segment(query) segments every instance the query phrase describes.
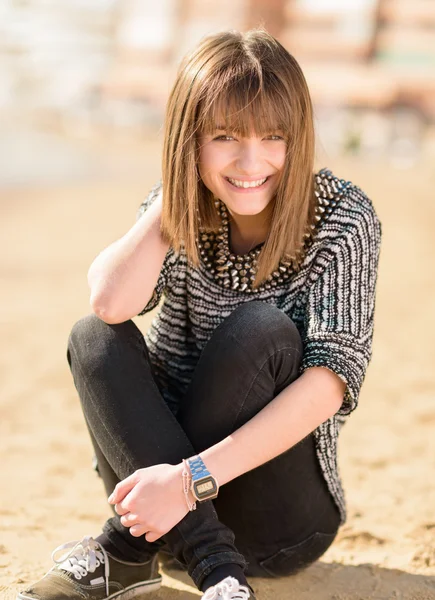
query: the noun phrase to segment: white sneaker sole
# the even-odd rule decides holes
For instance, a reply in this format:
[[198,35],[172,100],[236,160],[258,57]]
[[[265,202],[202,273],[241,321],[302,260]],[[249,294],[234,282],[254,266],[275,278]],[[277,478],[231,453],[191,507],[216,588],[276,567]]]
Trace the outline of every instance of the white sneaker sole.
[[[126,589],[112,594],[104,598],[104,600],[111,600],[115,599],[122,600],[129,600],[138,596],[155,591],[156,591],[161,587],[162,579],[158,578],[159,579],[150,580],[146,582],[142,582],[132,586]],[[27,596],[22,593],[19,593],[16,598],[16,600],[36,600],[30,596]]]

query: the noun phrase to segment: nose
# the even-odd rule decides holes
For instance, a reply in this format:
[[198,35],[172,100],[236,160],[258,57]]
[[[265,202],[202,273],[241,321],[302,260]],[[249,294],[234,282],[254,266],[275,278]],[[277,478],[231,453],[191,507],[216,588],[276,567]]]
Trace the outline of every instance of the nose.
[[236,162],[236,166],[238,171],[248,176],[261,175],[262,159],[261,146],[255,138],[245,138],[240,144]]

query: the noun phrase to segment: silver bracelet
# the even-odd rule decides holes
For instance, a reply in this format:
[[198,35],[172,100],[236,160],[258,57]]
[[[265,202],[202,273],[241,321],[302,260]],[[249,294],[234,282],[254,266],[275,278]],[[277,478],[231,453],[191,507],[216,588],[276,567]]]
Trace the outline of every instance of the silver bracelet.
[[196,510],[196,502],[191,503],[189,498],[189,494],[191,481],[191,474],[186,460],[183,458],[183,462],[184,468],[182,473],[183,483],[183,489],[189,511],[193,511]]

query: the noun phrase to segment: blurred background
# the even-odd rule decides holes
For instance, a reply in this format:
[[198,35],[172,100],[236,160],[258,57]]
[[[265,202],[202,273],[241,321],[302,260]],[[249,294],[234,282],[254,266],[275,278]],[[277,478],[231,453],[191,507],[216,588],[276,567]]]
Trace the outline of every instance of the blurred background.
[[[314,100],[317,135],[317,164],[360,186],[371,197],[384,229],[378,282],[374,350],[359,406],[341,435],[340,464],[349,506],[349,520],[322,561],[278,588],[263,586],[261,598],[363,599],[435,599],[435,378],[434,323],[435,285],[433,225],[435,214],[435,0],[123,0],[0,0],[0,288],[0,378],[0,597],[11,598],[25,584],[40,577],[50,566],[50,553],[57,545],[98,531],[109,513],[102,485],[91,468],[92,451],[66,358],[67,339],[73,323],[90,311],[86,273],[95,255],[133,226],[138,205],[159,177],[164,109],[180,59],[207,34],[227,29],[247,30],[262,24],[296,57],[304,71]],[[168,574],[161,597],[169,599],[195,598],[194,589]],[[144,332],[153,314],[134,320]]]
[[[262,24],[293,53],[304,69],[317,110],[319,137],[327,155],[350,154],[366,159],[386,158],[397,168],[410,167],[427,155],[435,155],[435,8],[432,0],[234,0],[222,0],[218,3],[207,0],[95,0],[91,3],[80,0],[3,0],[0,4],[0,114],[4,131],[2,137],[2,181],[7,185],[21,184],[27,178],[54,180],[69,176],[85,175],[86,168],[66,144],[56,143],[53,133],[67,135],[81,140],[102,139],[115,135],[151,140],[150,132],[160,127],[165,104],[179,60],[203,35],[225,29],[247,29]],[[41,165],[30,148],[41,150]],[[57,156],[48,161],[43,158],[50,154]]]

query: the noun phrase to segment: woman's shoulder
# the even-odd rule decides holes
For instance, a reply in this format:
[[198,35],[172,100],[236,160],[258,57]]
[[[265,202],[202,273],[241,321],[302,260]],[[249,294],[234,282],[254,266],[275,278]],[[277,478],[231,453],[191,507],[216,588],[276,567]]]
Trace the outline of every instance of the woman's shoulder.
[[380,238],[382,233],[382,226],[373,201],[359,186],[347,179],[340,178],[329,169],[324,168],[315,173],[316,189],[316,194],[319,204],[329,213],[326,218],[322,219],[319,229],[322,233],[322,237],[337,237],[357,235],[363,233],[374,240]]

